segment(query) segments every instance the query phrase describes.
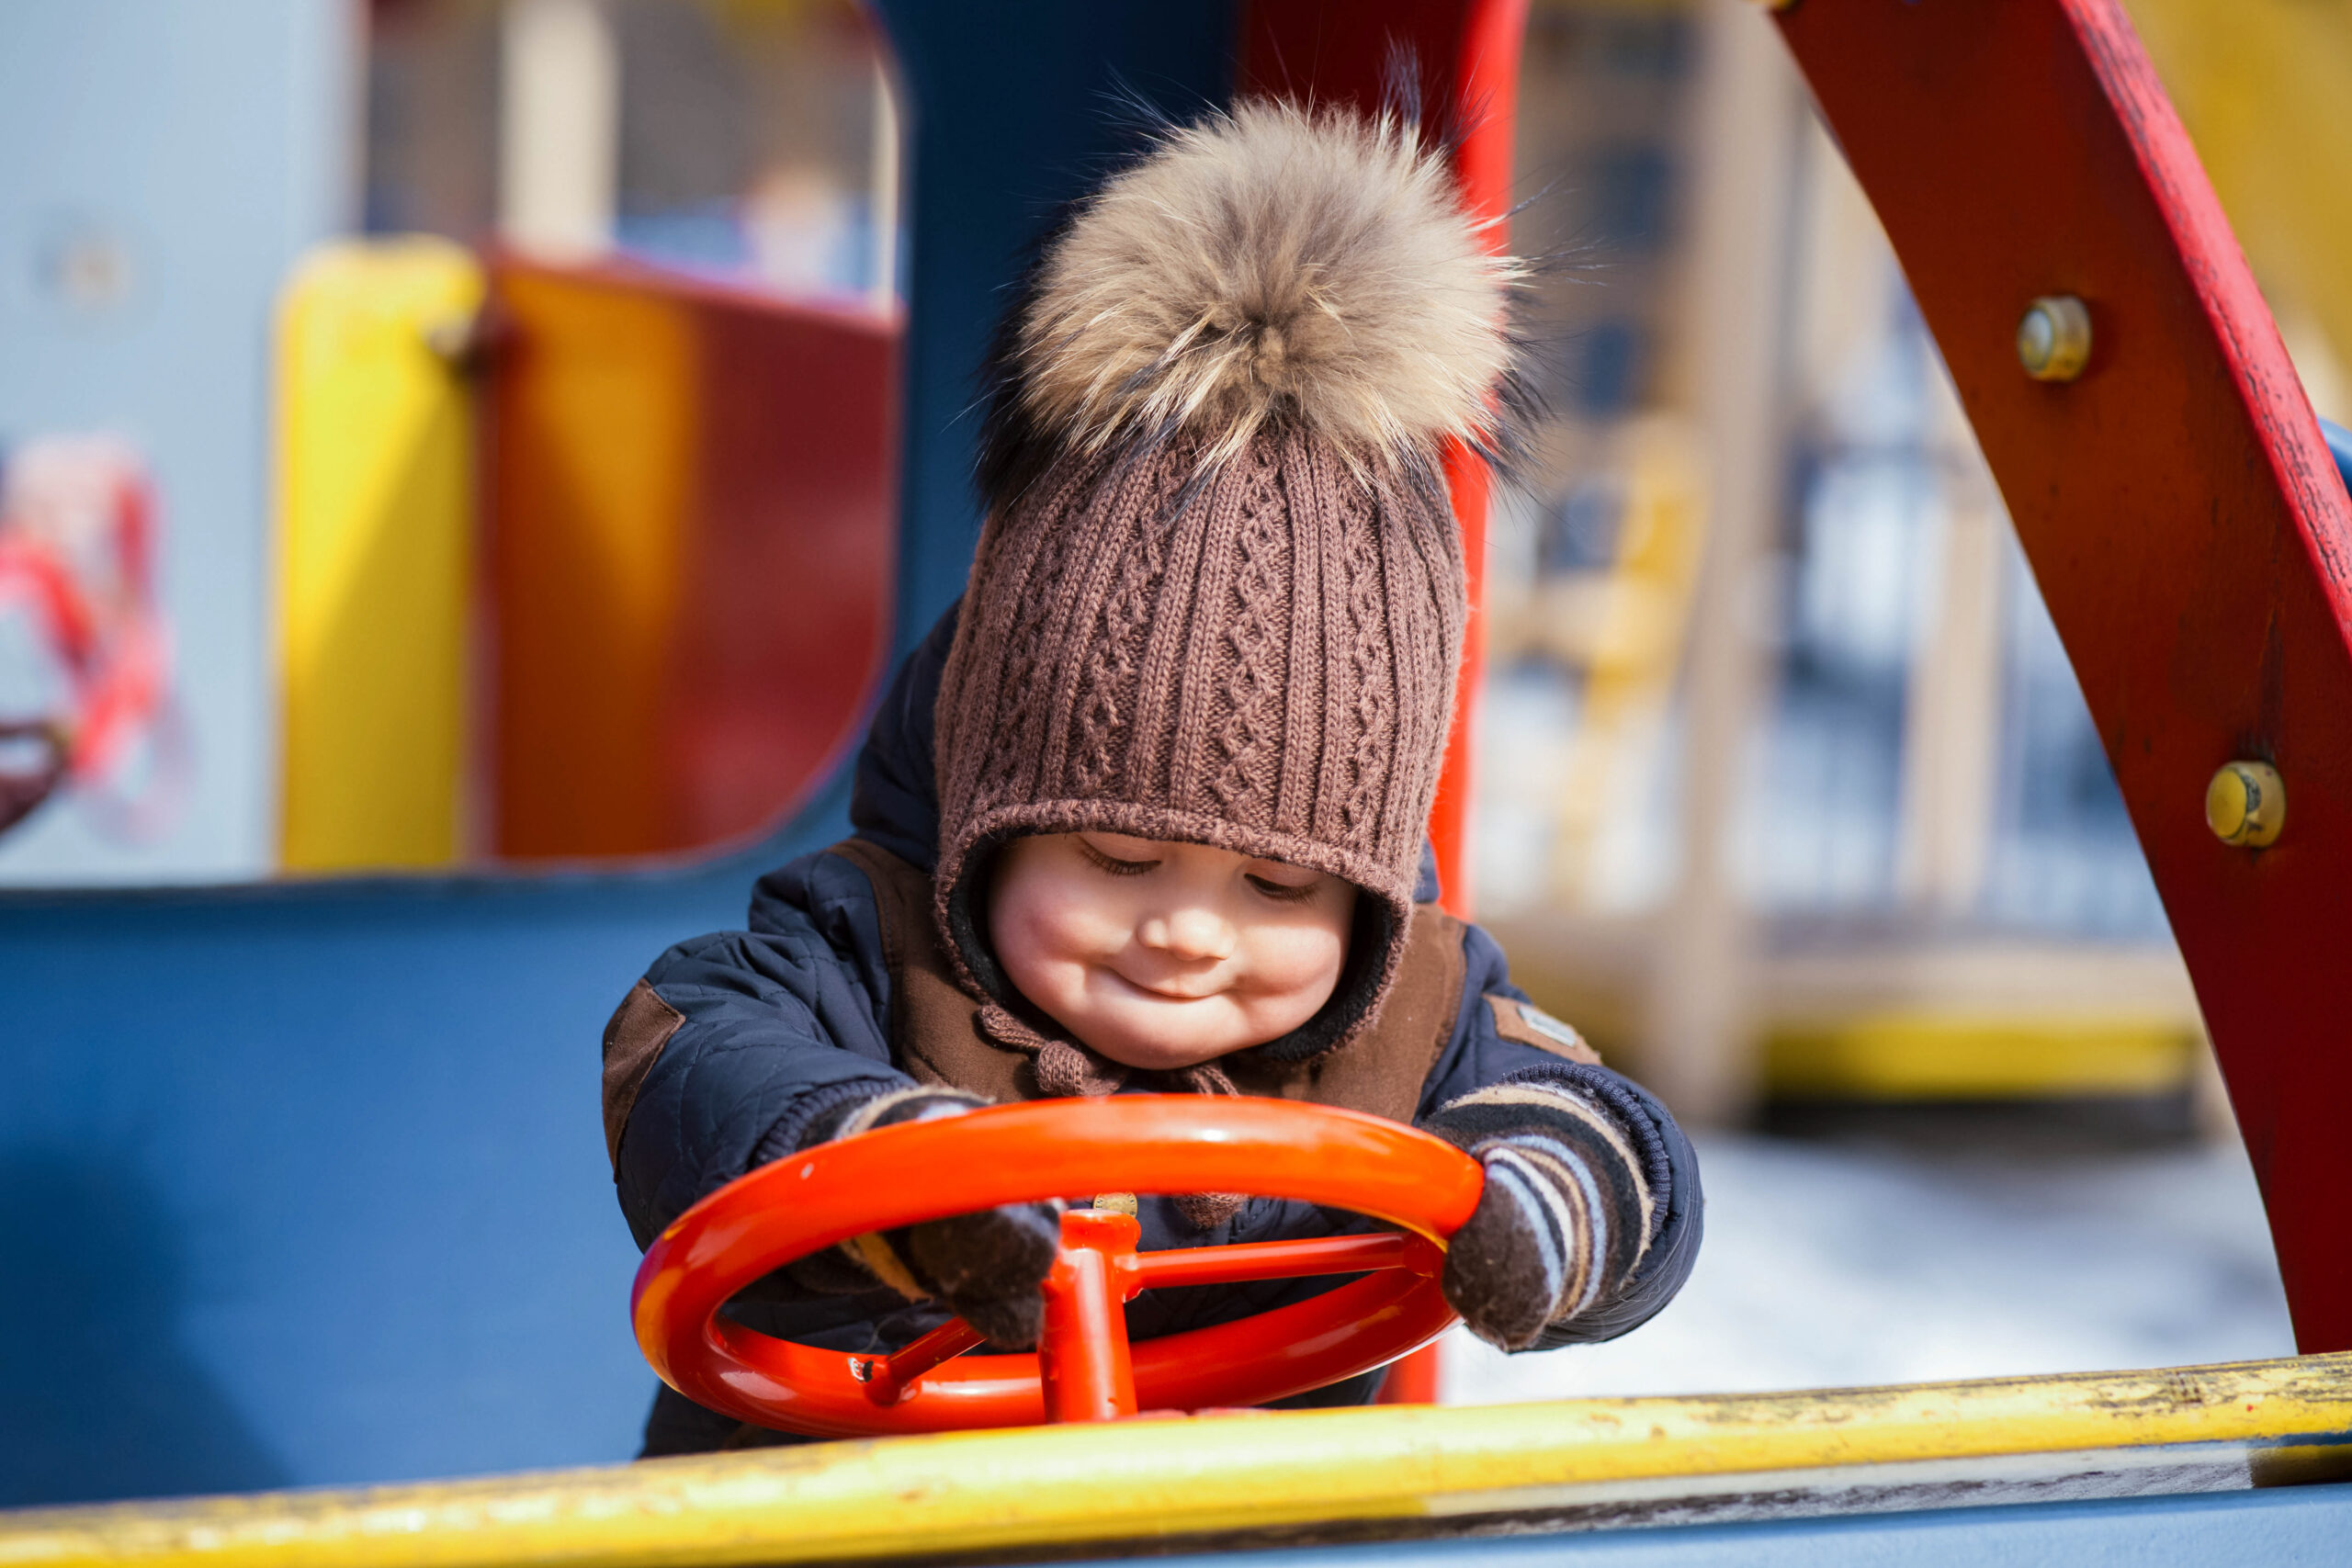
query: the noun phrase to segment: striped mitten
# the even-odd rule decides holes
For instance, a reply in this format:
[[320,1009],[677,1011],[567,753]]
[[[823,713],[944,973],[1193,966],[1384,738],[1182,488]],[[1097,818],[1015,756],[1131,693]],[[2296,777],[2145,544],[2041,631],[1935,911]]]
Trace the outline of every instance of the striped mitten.
[[1481,1160],[1486,1175],[1484,1193],[1471,1218],[1451,1239],[1442,1281],[1447,1299],[1476,1336],[1508,1351],[1529,1348],[1551,1327],[1616,1297],[1647,1252],[1656,1215],[1648,1166],[1615,1117],[1567,1077],[1537,1067],[1457,1099],[1429,1118],[1424,1127]]
[[[838,1248],[861,1277],[888,1285],[910,1300],[939,1299],[1000,1348],[1019,1349],[1035,1345],[1042,1326],[1041,1285],[1057,1253],[1060,1205],[1057,1201],[1008,1205],[851,1238]],[[888,1125],[962,1114],[989,1102],[958,1090],[916,1087],[891,1091],[856,1105],[812,1141],[846,1137]],[[794,1268],[808,1283],[816,1284],[798,1265]]]

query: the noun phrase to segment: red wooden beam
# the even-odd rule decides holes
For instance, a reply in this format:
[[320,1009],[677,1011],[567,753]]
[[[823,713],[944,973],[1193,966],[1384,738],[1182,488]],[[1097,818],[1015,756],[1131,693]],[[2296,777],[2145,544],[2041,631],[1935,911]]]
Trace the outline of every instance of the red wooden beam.
[[[1802,0],[1777,18],[1822,111],[1887,230],[2002,491],[2106,746],[2191,975],[2266,1200],[2300,1346],[2307,1352],[2352,1348],[2352,1014],[2345,945],[2352,913],[2352,511],[2273,323],[2188,139],[2117,0]],[[2274,847],[2257,851],[2222,844],[2201,816],[2208,780],[2233,758],[2272,761],[2286,783],[2286,829]],[[2088,303],[2094,341],[2086,370],[2073,383],[2037,382],[2022,373],[2013,338],[2030,300],[2071,294]]]

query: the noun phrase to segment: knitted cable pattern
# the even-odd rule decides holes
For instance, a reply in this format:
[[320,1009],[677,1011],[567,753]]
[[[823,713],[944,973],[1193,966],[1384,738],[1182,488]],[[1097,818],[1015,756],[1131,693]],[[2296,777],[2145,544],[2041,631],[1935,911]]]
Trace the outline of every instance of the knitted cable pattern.
[[1145,519],[1132,548],[1120,552],[1116,582],[1104,606],[1095,638],[1102,656],[1085,667],[1076,731],[1072,744],[1072,776],[1080,790],[1092,794],[1113,788],[1130,761],[1135,746],[1133,726],[1146,636],[1156,610],[1176,516],[1171,509]]
[[1342,833],[1351,840],[1371,839],[1376,823],[1379,786],[1387,782],[1381,761],[1385,746],[1392,743],[1393,699],[1385,584],[1373,531],[1364,527],[1351,528],[1344,560],[1346,575],[1347,651],[1353,695],[1353,735],[1340,791],[1339,818]]
[[1274,624],[1288,606],[1287,518],[1283,511],[1279,470],[1259,451],[1248,466],[1240,499],[1241,523],[1236,534],[1236,561],[1226,640],[1227,670],[1219,695],[1227,713],[1216,740],[1223,763],[1210,783],[1224,815],[1242,821],[1264,821],[1271,815],[1272,772],[1265,753],[1272,734],[1271,721],[1283,684]]

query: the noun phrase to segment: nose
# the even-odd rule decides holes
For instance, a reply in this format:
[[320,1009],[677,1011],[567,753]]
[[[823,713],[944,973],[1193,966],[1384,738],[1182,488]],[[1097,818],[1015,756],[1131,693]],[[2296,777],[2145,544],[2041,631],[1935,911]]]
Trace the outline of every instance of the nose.
[[1214,910],[1191,904],[1158,912],[1145,919],[1138,931],[1138,940],[1146,947],[1181,960],[1199,962],[1223,960],[1233,953],[1237,935],[1231,923]]

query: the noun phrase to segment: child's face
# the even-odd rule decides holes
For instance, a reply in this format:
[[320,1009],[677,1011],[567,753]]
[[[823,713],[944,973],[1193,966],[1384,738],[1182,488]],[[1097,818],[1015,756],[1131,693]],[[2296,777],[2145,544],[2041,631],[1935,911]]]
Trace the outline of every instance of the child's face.
[[1308,1021],[1330,997],[1341,974],[1357,889],[1340,877],[1204,845],[1092,832],[1019,838],[1000,852],[990,882],[988,908],[991,946],[1012,985],[1081,1043],[1111,1060],[1133,1067],[1163,1070],[1188,1066],[1280,1037]]

